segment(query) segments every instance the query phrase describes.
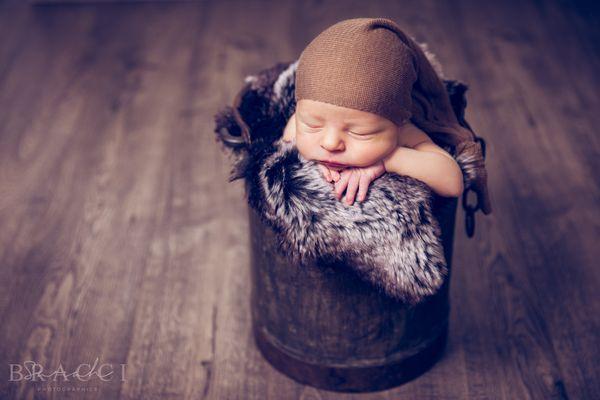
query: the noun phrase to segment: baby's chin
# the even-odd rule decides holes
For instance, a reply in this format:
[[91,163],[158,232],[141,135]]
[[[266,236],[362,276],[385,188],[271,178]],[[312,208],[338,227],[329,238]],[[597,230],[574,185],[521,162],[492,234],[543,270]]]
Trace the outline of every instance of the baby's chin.
[[342,171],[346,169],[356,167],[361,168],[368,167],[378,161],[376,160],[371,162],[371,160],[360,159],[360,160],[345,161],[343,166],[335,166],[324,163],[322,159],[308,154],[304,154],[299,148],[299,153],[306,159],[319,163],[319,164],[327,167],[328,169],[336,171]]
[[[339,171],[341,171],[350,167],[351,166],[342,166],[344,167],[332,166],[326,165],[330,170]],[[323,165],[325,165],[324,163]]]

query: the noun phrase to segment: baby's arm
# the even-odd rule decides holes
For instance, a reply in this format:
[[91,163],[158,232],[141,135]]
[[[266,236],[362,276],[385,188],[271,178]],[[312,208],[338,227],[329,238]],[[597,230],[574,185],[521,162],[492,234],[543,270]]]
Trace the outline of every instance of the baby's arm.
[[409,176],[418,179],[427,184],[430,188],[441,196],[450,197],[459,197],[463,191],[463,178],[461,169],[451,155],[435,144],[426,133],[410,123],[400,129],[400,146],[383,160],[386,171]]

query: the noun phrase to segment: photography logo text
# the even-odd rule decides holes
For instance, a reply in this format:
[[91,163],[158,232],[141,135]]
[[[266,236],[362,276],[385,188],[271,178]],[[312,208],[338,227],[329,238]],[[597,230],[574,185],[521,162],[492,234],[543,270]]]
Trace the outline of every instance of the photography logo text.
[[21,364],[9,364],[10,370],[9,377],[9,381],[14,382],[26,381],[42,383],[45,382],[60,383],[71,382],[69,383],[82,382],[98,381],[106,382],[118,380],[125,381],[125,364],[100,363],[97,357],[92,364],[86,363],[79,364],[73,370],[67,371],[60,362],[56,369],[45,368],[42,364],[34,361],[26,361]]

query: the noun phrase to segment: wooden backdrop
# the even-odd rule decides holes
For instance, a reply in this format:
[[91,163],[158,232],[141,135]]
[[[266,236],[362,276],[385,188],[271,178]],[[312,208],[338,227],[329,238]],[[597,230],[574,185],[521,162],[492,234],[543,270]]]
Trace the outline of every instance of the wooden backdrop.
[[[12,1],[0,5],[0,398],[147,399],[589,399],[600,398],[599,362],[600,279],[598,240],[599,224],[599,29],[597,6],[563,1],[482,2],[478,1],[217,1],[123,4],[14,6]],[[311,38],[338,20],[361,16],[391,17],[439,56],[447,75],[469,84],[467,119],[488,144],[488,166],[494,213],[488,217],[478,214],[475,238],[465,237],[462,211],[458,216],[451,295],[451,333],[445,358],[425,375],[396,389],[364,395],[343,395],[300,385],[269,367],[255,348],[250,329],[248,224],[241,182],[227,184],[228,163],[213,139],[213,114],[231,101],[246,75],[280,61],[295,59]],[[49,374],[61,365],[67,373],[96,359],[114,367],[125,364],[125,379],[44,383],[10,379],[11,365],[35,361]]]

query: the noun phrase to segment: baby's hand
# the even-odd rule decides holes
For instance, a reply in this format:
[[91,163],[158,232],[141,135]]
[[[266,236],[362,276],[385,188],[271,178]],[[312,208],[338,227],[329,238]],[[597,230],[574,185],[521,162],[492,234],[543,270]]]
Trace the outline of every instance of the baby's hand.
[[358,195],[357,200],[361,202],[365,200],[370,183],[382,175],[386,172],[383,161],[381,160],[376,163],[367,167],[352,167],[342,170],[340,178],[335,184],[335,193],[337,198],[340,200],[345,188],[346,192],[345,200],[348,205],[352,205],[354,201],[357,190],[358,190]]
[[327,168],[326,166],[322,164],[318,164],[318,166],[327,182],[335,182],[339,181],[340,177],[340,173],[338,171]]

